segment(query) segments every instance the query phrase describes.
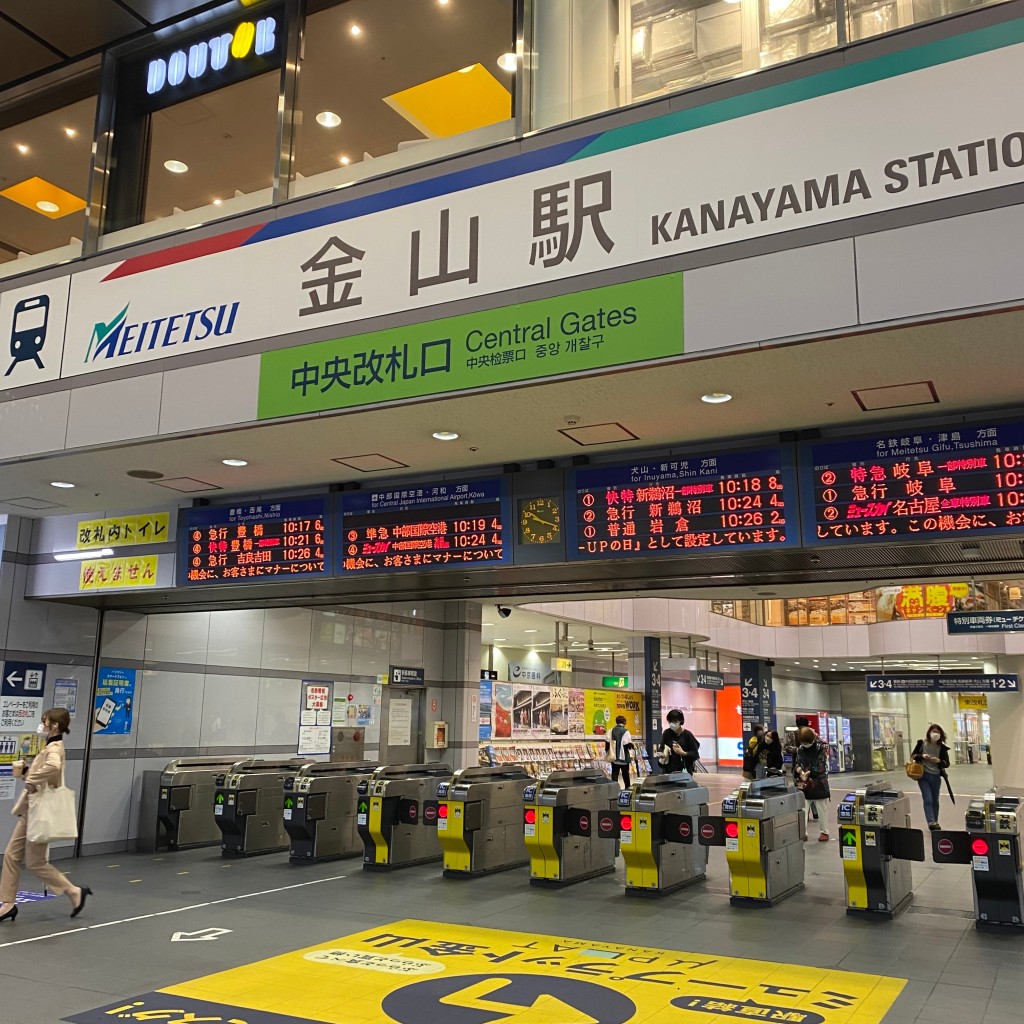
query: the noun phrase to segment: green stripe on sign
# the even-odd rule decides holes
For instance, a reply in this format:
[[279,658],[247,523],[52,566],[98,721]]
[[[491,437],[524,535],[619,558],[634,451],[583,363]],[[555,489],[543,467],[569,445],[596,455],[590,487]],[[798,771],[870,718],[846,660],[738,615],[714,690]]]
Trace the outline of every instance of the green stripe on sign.
[[1024,42],[1024,18],[978,30],[844,67],[691,109],[606,131],[568,161],[576,161],[803,101],[839,92]]
[[259,420],[411,399],[580,373],[683,354],[682,274],[677,273],[408,326],[265,353],[261,356],[258,407]]

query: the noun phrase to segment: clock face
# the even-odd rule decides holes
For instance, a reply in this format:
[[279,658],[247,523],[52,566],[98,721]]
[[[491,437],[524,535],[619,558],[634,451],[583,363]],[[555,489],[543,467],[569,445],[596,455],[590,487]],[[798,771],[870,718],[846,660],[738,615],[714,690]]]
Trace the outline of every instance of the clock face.
[[554,543],[560,540],[561,522],[560,502],[557,498],[545,497],[538,497],[520,501],[519,510],[520,544],[545,544]]

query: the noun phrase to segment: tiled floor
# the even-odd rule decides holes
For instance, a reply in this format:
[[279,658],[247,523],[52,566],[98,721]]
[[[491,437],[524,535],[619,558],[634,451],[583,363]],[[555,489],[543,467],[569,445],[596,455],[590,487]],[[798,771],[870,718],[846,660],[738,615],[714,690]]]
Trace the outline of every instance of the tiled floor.
[[[384,875],[363,873],[357,860],[297,868],[277,854],[243,861],[222,861],[217,850],[82,859],[72,867],[71,876],[96,890],[85,914],[70,922],[65,900],[23,906],[18,922],[0,925],[0,1023],[5,1024],[55,1024],[67,1015],[398,920],[411,918],[829,968],[907,979],[907,984],[884,1020],[886,1024],[941,1021],[951,1024],[1008,1024],[1024,1019],[1024,935],[990,935],[974,930],[969,868],[916,864],[914,905],[893,923],[846,918],[842,875],[834,828],[832,843],[807,843],[806,889],[775,909],[754,911],[729,906],[724,852],[713,849],[707,882],[659,900],[625,899],[621,871],[558,892],[530,888],[522,869],[460,883],[443,879],[436,864]],[[959,793],[980,793],[991,780],[987,769],[975,765],[953,773]],[[171,942],[173,934],[211,928],[231,930],[212,942]],[[963,799],[953,812],[944,796],[947,826],[962,823]],[[860,778],[833,778],[834,801]],[[716,796],[733,781],[704,777]],[[678,1024],[716,1019],[679,1011]],[[923,824],[916,792],[912,802],[915,826]]]

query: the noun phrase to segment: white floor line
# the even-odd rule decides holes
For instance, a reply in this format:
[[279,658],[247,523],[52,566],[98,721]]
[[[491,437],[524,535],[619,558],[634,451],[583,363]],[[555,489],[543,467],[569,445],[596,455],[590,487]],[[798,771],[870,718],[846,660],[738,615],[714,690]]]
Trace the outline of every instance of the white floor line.
[[113,921],[99,923],[26,939],[16,940],[0,944],[0,949],[31,943],[78,933],[170,915],[256,897],[273,894],[343,879],[347,876],[341,875],[250,893],[220,899]]

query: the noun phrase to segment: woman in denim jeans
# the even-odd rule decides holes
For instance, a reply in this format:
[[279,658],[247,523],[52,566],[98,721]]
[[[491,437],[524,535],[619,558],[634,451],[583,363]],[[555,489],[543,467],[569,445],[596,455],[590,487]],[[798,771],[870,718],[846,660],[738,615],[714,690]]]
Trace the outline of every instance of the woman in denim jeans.
[[930,830],[939,830],[939,799],[942,779],[949,764],[949,749],[946,743],[946,734],[940,726],[934,723],[929,725],[924,738],[918,741],[911,756],[913,761],[922,764],[925,773],[918,782],[922,795],[926,819]]

